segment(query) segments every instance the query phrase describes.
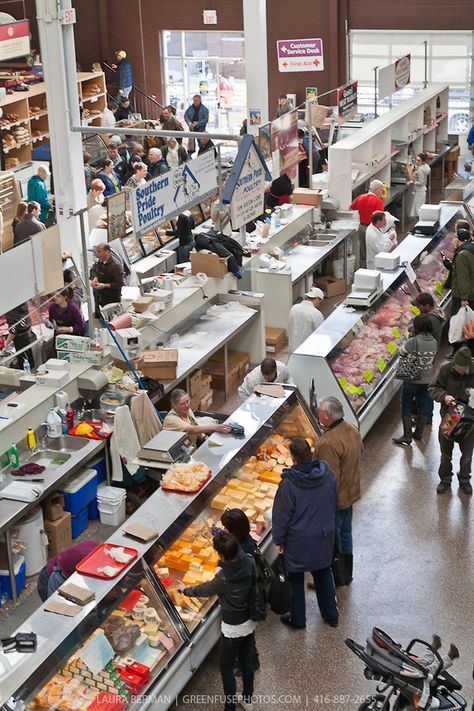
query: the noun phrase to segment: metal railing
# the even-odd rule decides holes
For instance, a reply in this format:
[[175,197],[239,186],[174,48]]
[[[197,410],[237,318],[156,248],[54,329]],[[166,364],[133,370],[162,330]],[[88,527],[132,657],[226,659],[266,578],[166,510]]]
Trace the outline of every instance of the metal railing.
[[[143,118],[154,120],[159,120],[162,111],[165,107],[157,99],[154,95],[149,95],[133,83],[132,87],[131,102],[136,113],[140,113]],[[109,64],[103,61],[101,63],[103,67],[116,77],[117,74],[116,70]],[[113,96],[112,92],[109,89],[107,93]]]

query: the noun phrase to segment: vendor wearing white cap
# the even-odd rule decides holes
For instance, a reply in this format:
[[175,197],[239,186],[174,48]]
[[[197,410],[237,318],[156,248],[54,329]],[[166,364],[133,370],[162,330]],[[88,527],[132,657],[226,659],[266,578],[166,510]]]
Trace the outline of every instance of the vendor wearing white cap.
[[365,237],[366,241],[366,249],[367,269],[374,269],[375,265],[375,256],[381,252],[390,252],[397,246],[397,234],[393,225],[398,220],[389,213],[377,210],[372,214],[371,223],[367,228]]
[[305,300],[292,306],[289,315],[288,333],[289,343],[289,354],[292,354],[298,347],[302,343],[321,325],[324,320],[323,314],[319,311],[319,307],[324,297],[324,293],[320,288],[312,287],[305,295]]

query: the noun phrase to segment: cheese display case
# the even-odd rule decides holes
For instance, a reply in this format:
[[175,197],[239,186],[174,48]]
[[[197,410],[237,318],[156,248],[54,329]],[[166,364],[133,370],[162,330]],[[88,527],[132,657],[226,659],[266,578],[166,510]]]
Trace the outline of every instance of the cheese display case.
[[[102,708],[115,710],[145,708],[152,705],[164,710],[172,707],[178,694],[217,641],[220,631],[217,599],[186,598],[181,592],[181,583],[189,585],[214,577],[218,559],[212,545],[212,525],[220,526],[220,518],[225,508],[240,507],[249,515],[252,532],[269,560],[275,555],[271,540],[271,509],[283,468],[290,464],[289,438],[302,435],[312,442],[319,436],[317,424],[296,387],[284,386],[284,397],[272,398],[252,396],[228,419],[244,428],[244,437],[221,436],[221,441],[207,442],[194,453],[190,465],[206,466],[212,475],[197,494],[179,493],[158,489],[127,522],[154,527],[158,535],[154,542],[131,542],[120,528],[107,542],[134,546],[138,551],[138,559],[113,580],[96,579],[76,573],[67,581],[93,589],[97,597],[75,617],[59,617],[40,608],[17,630],[35,632],[38,636],[38,650],[33,654],[0,655],[8,659],[8,672],[0,677],[0,704],[10,711],[95,711]],[[61,600],[57,592],[49,600]]]
[[455,247],[454,225],[457,219],[467,219],[474,225],[469,208],[462,203],[441,203],[440,227],[431,238],[409,234],[393,253],[399,253],[401,265],[411,265],[417,280],[412,284],[404,266],[392,272],[384,272],[382,278],[384,291],[371,307],[360,311],[340,305],[313,335],[307,339],[291,357],[289,365],[297,385],[307,398],[313,379],[317,396],[339,395],[344,404],[346,418],[358,427],[364,437],[384,409],[400,384],[394,377],[399,349],[407,336],[409,324],[419,311],[410,304],[419,290],[432,292],[438,308],[444,308],[451,296],[445,284],[448,273],[443,263],[443,255],[452,259]]

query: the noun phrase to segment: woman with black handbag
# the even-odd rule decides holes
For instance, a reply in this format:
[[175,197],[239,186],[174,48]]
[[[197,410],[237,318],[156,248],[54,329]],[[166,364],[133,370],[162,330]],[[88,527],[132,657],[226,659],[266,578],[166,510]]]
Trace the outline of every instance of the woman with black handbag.
[[[428,315],[420,314],[413,321],[414,336],[408,339],[399,351],[399,361],[395,377],[403,380],[401,396],[401,412],[403,428],[403,434],[399,437],[393,439],[394,443],[406,446],[411,445],[412,439],[421,440],[428,419],[432,411],[431,402],[431,397],[428,391],[428,385],[431,381],[434,361],[437,353],[437,343],[432,334],[433,328]],[[412,407],[414,399],[416,403],[417,412],[415,432],[412,432]]]
[[[183,589],[183,594],[192,597],[210,597],[218,595],[222,613],[220,648],[220,665],[225,697],[225,711],[236,711],[237,702],[244,710],[253,711],[252,698],[254,687],[254,665],[253,650],[255,646],[254,632],[256,627],[256,616],[251,609],[255,604],[256,574],[255,565],[252,558],[241,549],[236,538],[226,531],[221,531],[214,534],[213,545],[219,556],[219,568],[214,578],[207,582]],[[242,669],[243,691],[242,696],[236,694],[236,680],[234,672],[234,661],[238,658]]]

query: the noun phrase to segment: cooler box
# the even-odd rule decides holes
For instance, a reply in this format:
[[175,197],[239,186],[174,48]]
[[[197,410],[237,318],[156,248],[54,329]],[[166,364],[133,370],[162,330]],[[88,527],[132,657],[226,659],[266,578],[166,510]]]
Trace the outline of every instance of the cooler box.
[[[23,556],[19,556],[17,561],[14,566],[14,569],[17,595],[20,595],[25,585],[26,579],[26,564]],[[0,591],[2,595],[7,595],[11,600],[13,598],[9,574],[8,570],[0,570]]]
[[97,499],[94,499],[93,501],[89,503],[87,507],[87,511],[88,519],[91,520],[95,520],[99,518],[99,512],[98,508]]
[[88,508],[87,505],[84,509],[75,514],[71,516],[71,530],[73,539],[77,538],[83,531],[87,529],[88,525]]
[[90,502],[94,500],[97,495],[97,473],[95,469],[85,469],[73,478],[62,488],[61,492],[64,498],[64,509],[74,515],[84,510]]
[[100,488],[97,494],[97,500],[101,523],[118,527],[126,520],[126,490],[110,486],[106,486]]
[[106,480],[106,463],[104,457],[100,457],[88,464],[88,467],[96,470],[97,474],[97,483],[98,485],[102,482]]

